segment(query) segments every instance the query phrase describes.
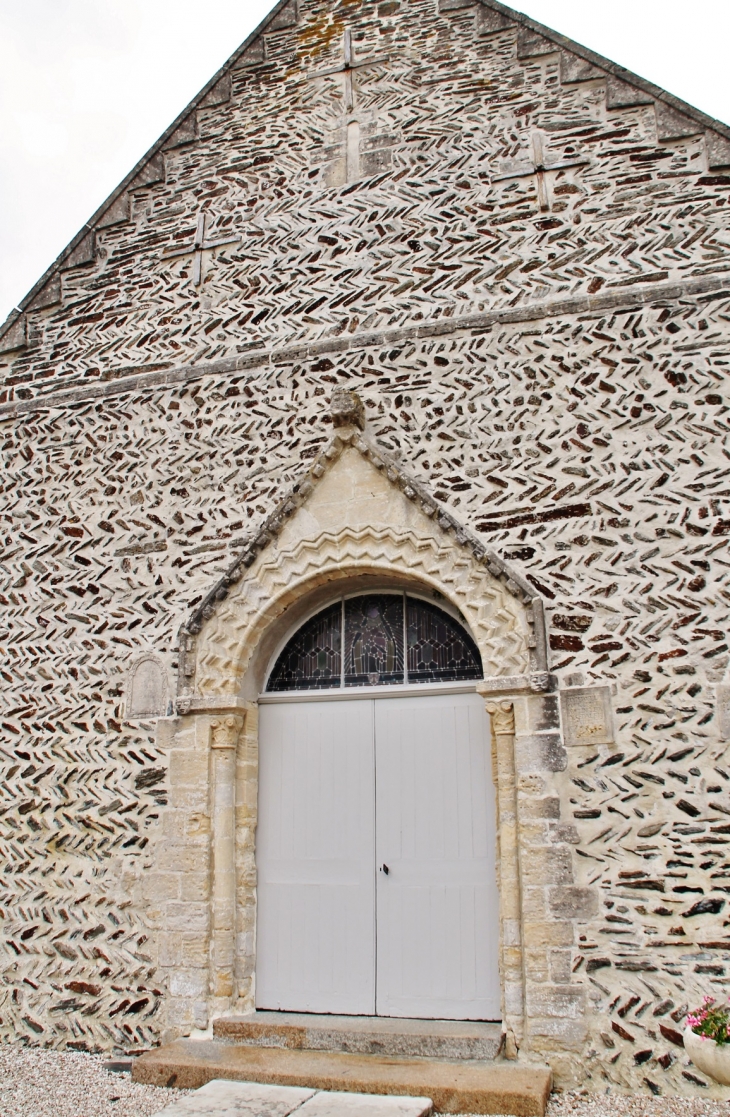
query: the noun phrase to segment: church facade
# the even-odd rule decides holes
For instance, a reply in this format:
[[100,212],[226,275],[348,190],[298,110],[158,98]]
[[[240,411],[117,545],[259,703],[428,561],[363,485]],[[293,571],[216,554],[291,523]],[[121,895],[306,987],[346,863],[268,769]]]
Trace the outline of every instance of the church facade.
[[0,329],[2,755],[3,937],[0,1035],[74,1049],[139,1051],[176,1036],[203,1034],[218,1016],[268,1009],[502,1022],[505,1058],[549,1062],[558,1085],[722,1095],[690,1064],[680,1042],[685,1014],[707,994],[724,999],[729,978],[730,704],[730,442],[730,128],[493,0],[283,0],[110,197]]

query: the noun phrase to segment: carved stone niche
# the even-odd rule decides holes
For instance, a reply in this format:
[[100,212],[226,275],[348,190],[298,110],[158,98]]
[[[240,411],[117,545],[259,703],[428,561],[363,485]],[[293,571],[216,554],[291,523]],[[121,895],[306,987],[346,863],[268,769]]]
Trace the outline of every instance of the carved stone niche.
[[127,690],[127,718],[148,717],[161,717],[166,715],[168,690],[167,674],[163,665],[156,657],[150,655],[139,659],[133,666],[130,672]]

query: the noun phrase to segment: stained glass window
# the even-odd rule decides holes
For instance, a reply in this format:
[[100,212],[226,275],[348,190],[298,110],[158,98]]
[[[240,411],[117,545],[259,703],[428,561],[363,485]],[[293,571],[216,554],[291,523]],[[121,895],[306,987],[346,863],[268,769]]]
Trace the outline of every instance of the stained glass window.
[[480,679],[482,675],[480,656],[474,641],[459,621],[431,602],[399,593],[375,593],[341,600],[307,621],[289,641],[278,658],[267,685],[267,691],[280,691]]
[[337,602],[306,622],[288,643],[278,658],[266,689],[277,691],[306,689],[329,688],[341,686],[341,602]]
[[344,678],[345,686],[380,685],[404,682],[403,598],[401,594],[378,594],[345,600],[345,655]]
[[444,611],[428,602],[413,598],[407,598],[407,611],[408,681],[415,682],[479,679],[483,677],[479,653],[474,642],[462,626]]

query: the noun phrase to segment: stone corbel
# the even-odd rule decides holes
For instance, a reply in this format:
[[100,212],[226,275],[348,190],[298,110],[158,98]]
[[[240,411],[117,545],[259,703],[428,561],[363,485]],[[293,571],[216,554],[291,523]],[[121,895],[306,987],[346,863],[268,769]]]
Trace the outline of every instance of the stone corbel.
[[332,392],[330,410],[333,426],[337,428],[357,427],[360,431],[365,429],[365,408],[362,400],[356,392],[340,387],[335,387]]

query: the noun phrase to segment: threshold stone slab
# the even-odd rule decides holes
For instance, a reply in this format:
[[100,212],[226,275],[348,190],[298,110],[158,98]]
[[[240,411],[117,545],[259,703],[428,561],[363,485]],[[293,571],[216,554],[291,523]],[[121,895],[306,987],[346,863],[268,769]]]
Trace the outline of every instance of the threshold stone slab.
[[286,1117],[295,1111],[303,1117],[425,1117],[433,1110],[430,1098],[388,1097],[338,1092],[320,1092],[292,1087],[220,1080],[213,1080],[158,1113],[155,1117]]
[[260,1010],[250,1014],[220,1018],[213,1023],[214,1037],[239,1044],[389,1056],[420,1057],[461,1061],[494,1059],[499,1052],[501,1041],[501,1024],[467,1021],[453,1021],[376,1017],[351,1017],[328,1014],[300,1014]]

